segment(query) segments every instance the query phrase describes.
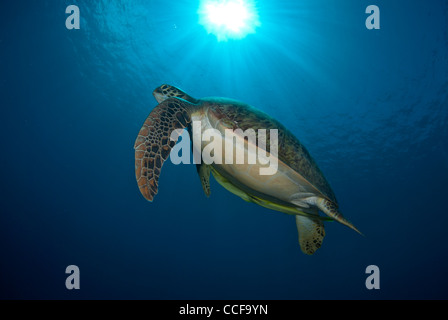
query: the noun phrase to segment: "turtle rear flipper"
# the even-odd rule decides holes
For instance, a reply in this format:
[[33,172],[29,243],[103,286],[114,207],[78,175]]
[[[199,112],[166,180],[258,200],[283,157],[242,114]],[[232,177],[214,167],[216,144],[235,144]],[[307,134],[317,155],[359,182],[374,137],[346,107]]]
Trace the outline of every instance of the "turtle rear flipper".
[[162,166],[164,162],[168,157],[171,151],[178,139],[179,135],[175,135],[175,139],[171,141],[171,134],[174,130],[186,128],[191,122],[190,112],[193,104],[181,99],[175,98],[169,98],[154,108],[145,121],[139,133],[134,145],[135,153],[135,172],[138,185],[142,194],[148,201],[152,201],[158,190],[158,182]]
[[209,197],[211,192],[210,189],[210,174],[211,170],[210,165],[208,165],[204,163],[200,164],[197,164],[197,171],[200,178],[203,189],[206,196]]
[[298,232],[299,242],[302,251],[306,254],[311,255],[315,253],[315,251],[321,247],[323,239],[325,235],[324,225],[321,219],[309,217],[301,215],[295,215]]

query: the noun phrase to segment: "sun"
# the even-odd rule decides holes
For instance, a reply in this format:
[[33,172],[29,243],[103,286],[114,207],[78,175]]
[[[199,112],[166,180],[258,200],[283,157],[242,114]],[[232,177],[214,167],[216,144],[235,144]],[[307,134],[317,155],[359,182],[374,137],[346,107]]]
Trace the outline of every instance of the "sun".
[[198,11],[200,18],[199,23],[204,26],[208,33],[214,34],[217,37],[218,41],[226,41],[230,39],[242,39],[248,34],[255,33],[255,29],[260,26],[258,14],[253,0],[201,0],[200,6]]

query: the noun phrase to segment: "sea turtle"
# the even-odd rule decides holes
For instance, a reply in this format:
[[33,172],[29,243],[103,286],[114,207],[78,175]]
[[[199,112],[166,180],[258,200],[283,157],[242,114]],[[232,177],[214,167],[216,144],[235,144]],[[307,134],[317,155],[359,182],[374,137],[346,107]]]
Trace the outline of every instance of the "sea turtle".
[[[338,210],[337,200],[329,184],[311,156],[297,138],[278,121],[251,106],[235,100],[224,98],[211,98],[195,99],[178,88],[165,84],[155,89],[153,94],[159,104],[153,109],[144,123],[135,142],[135,172],[139,189],[147,200],[152,201],[158,190],[159,177],[163,165],[177,141],[170,139],[173,130],[187,128],[191,134],[193,121],[200,121],[202,131],[209,129],[217,129],[225,141],[225,129],[241,129],[242,133],[249,129],[278,129],[278,168],[274,175],[261,175],[259,170],[263,165],[259,162],[248,164],[205,163],[197,164],[197,170],[205,193],[208,197],[210,193],[209,177],[211,172],[217,181],[226,189],[245,200],[275,210],[295,216],[301,250],[306,254],[312,255],[321,245],[325,234],[323,220],[335,220],[360,233]],[[242,139],[246,156],[253,150],[248,146],[254,141],[238,133],[237,138]],[[269,144],[269,137],[264,145],[256,144],[255,149],[263,147],[266,154]],[[193,148],[205,148],[205,142],[198,145],[193,143]],[[319,216],[319,210],[328,216]]]

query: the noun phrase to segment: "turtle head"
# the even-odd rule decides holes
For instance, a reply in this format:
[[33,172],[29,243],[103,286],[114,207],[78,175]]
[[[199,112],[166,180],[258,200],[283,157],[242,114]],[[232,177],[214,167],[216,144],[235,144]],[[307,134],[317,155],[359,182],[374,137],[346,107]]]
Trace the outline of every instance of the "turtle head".
[[171,97],[175,97],[183,99],[187,101],[195,104],[198,103],[198,100],[190,96],[180,89],[174,86],[164,84],[156,88],[153,92],[153,94],[156,100],[160,103]]

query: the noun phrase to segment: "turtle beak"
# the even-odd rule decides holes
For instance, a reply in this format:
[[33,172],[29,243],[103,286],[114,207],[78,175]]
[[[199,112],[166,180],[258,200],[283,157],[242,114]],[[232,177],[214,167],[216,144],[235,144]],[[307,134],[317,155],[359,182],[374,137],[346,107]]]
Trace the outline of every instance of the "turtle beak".
[[165,97],[161,89],[159,88],[158,88],[153,91],[153,95],[157,101],[159,103],[160,103],[167,99],[166,95]]

